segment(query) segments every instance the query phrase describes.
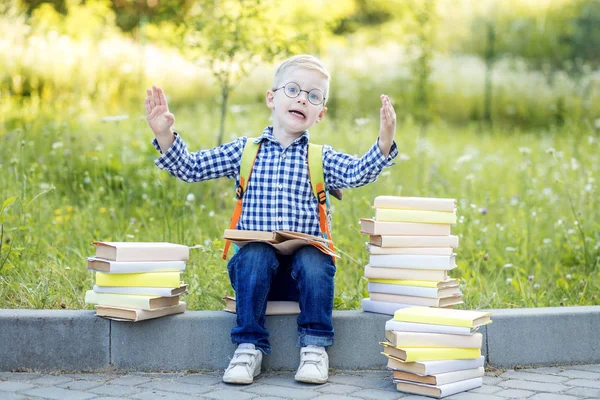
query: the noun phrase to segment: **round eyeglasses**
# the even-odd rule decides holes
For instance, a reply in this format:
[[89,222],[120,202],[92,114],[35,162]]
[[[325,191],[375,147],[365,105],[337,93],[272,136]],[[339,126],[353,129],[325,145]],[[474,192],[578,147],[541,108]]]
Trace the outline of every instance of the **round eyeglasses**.
[[299,96],[302,92],[306,92],[308,100],[311,104],[315,105],[319,105],[325,101],[324,95],[322,91],[318,89],[313,89],[309,91],[304,90],[300,88],[298,84],[294,82],[289,82],[283,86],[273,90],[273,92],[283,89],[286,96],[290,98],[295,98]]

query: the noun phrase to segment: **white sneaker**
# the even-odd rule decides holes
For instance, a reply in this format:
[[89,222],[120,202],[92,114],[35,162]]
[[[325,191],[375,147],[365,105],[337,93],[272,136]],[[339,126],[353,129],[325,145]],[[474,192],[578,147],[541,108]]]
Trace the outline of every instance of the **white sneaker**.
[[255,349],[254,345],[250,344],[241,344],[235,352],[223,376],[223,381],[227,383],[240,384],[249,384],[253,382],[254,377],[258,376],[261,372],[262,352]]
[[309,345],[309,346],[301,348],[300,358],[301,358],[299,367],[295,376],[296,381],[319,384],[326,383],[328,379],[328,370],[329,366],[328,361],[328,355],[324,347],[321,347]]

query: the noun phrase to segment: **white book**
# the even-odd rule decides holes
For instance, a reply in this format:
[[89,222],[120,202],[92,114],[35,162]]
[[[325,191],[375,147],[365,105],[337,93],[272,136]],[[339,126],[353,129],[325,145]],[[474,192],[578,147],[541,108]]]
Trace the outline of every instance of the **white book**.
[[482,339],[483,335],[480,333],[474,333],[470,336],[462,335],[415,332],[395,331],[390,330],[385,332],[386,340],[395,347],[404,349],[409,348],[469,348],[480,349],[482,346]]
[[184,284],[178,288],[168,288],[146,287],[141,287],[119,286],[112,287],[93,285],[93,291],[97,293],[112,294],[120,294],[141,295],[152,296],[173,297],[187,293],[188,284]]
[[371,254],[369,260],[370,267],[402,268],[415,269],[442,270],[451,270],[456,267],[455,256],[419,255],[375,255]]
[[414,296],[430,298],[435,298],[448,297],[460,294],[461,292],[459,285],[450,286],[445,288],[434,288],[414,286],[409,286],[393,284],[388,284],[369,282],[368,281],[367,288],[370,293],[376,292],[410,296]]
[[396,383],[397,390],[413,394],[419,394],[437,398],[441,398],[476,388],[482,386],[482,377],[475,378],[451,383],[443,385],[434,386],[411,382],[402,382]]
[[374,200],[374,207],[379,208],[399,209],[420,210],[444,211],[451,212],[456,211],[456,199],[446,198],[416,197],[391,196],[388,195],[384,196],[377,196]]
[[414,305],[396,303],[388,302],[384,302],[374,301],[369,298],[364,298],[361,303],[363,311],[391,315],[393,315],[396,310],[404,308],[413,307]]
[[393,383],[402,382],[407,382],[420,383],[430,385],[443,385],[475,378],[479,377],[483,377],[485,372],[484,367],[449,372],[432,375],[423,376],[411,373],[400,371],[394,371],[393,376]]
[[429,324],[406,322],[398,321],[391,319],[386,322],[385,330],[430,333],[443,333],[461,335],[471,335],[479,329],[477,328],[460,327],[454,326]]
[[484,366],[485,357],[481,356],[473,359],[453,360],[420,361],[418,362],[404,362],[393,357],[388,356],[388,361],[387,368],[396,371],[403,371],[412,373],[423,376],[434,375],[450,372],[470,369],[479,368]]
[[450,247],[382,247],[366,242],[365,243],[368,253],[371,254],[382,255],[387,254],[391,255],[396,254],[419,255],[432,255],[449,256],[454,255],[454,249]]
[[92,290],[87,290],[85,297],[85,303],[90,304],[121,307],[146,310],[151,310],[175,305],[179,304],[179,296],[171,297],[133,295],[113,294],[96,293]]
[[117,261],[109,260],[97,257],[87,257],[88,270],[98,271],[109,274],[118,274],[131,273],[152,272],[185,271],[185,261]]
[[371,300],[375,301],[390,302],[405,304],[410,304],[414,306],[434,307],[438,308],[451,306],[461,304],[463,303],[462,298],[462,294],[455,295],[450,297],[440,298],[431,298],[412,296],[408,296],[393,294],[372,292],[370,295]]

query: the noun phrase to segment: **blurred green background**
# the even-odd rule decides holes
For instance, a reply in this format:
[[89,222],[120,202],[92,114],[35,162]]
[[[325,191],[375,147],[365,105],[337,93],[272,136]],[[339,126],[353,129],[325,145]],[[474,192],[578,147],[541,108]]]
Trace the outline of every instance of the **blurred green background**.
[[454,277],[460,278],[466,308],[531,307],[598,304],[600,266],[600,203],[598,199],[600,115],[600,1],[596,0],[390,0],[353,0],[286,2],[270,0],[87,0],[27,1],[5,0],[0,7],[0,308],[85,308],[82,295],[93,286],[93,274],[86,270],[85,257],[93,254],[92,240],[169,241],[188,245],[201,244],[193,253],[183,278],[192,286],[186,300],[190,309],[221,309],[221,296],[232,293],[220,254],[222,233],[234,207],[233,181],[219,180],[189,185],[158,170],[153,163],[158,154],[150,144],[153,136],[145,120],[143,102],[146,88],[158,83],[166,92],[178,129],[191,150],[209,148],[242,135],[257,136],[270,121],[263,99],[277,65],[291,54],[308,53],[321,57],[333,76],[327,118],[310,132],[312,142],[333,144],[340,151],[360,155],[374,142],[378,132],[379,94],[391,96],[399,119],[396,138],[401,155],[372,186],[346,191],[343,202],[334,201],[333,237],[342,254],[336,278],[336,309],[360,309],[360,299],[368,296],[361,271],[368,258],[357,219],[373,216],[372,201],[378,195],[449,197],[458,199],[459,222],[452,231],[461,237]]

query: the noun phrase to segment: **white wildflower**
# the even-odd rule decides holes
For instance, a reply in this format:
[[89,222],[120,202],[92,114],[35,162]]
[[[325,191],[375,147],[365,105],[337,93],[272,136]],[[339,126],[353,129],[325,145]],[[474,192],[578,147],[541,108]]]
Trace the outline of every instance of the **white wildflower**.
[[503,268],[509,268],[513,266],[513,265],[512,263],[508,263],[504,265]]
[[357,126],[362,126],[366,124],[370,121],[368,118],[358,118],[354,121]]
[[411,157],[408,155],[404,153],[400,153],[398,156],[399,160],[402,161],[406,161],[410,160]]
[[543,241],[544,244],[548,244],[552,243],[552,239],[548,238],[544,238]]
[[129,115],[117,115],[115,116],[106,116],[101,119],[102,122],[118,122],[123,120],[127,120],[129,117]]
[[506,278],[506,284],[511,284],[512,282],[512,278]]
[[57,149],[63,147],[63,142],[59,142],[61,141],[57,142],[54,142],[52,145],[52,149]]
[[521,154],[531,154],[531,149],[527,147],[519,147],[518,149]]
[[510,252],[515,252],[517,249],[513,247],[507,247],[506,246],[505,251]]
[[585,185],[584,188],[585,191],[590,192],[593,190],[593,187],[591,183],[589,183]]
[[195,199],[195,195],[193,193],[189,193],[188,195],[187,193],[186,200],[188,202],[193,202]]
[[566,277],[566,279],[572,279],[572,275],[570,274],[568,274],[564,277]]
[[126,237],[130,239],[133,239],[134,237],[135,236],[131,234],[127,234]]
[[461,164],[469,161],[473,159],[472,155],[468,154],[467,154],[460,157],[456,160],[456,164]]
[[577,232],[573,229],[570,229],[566,232],[569,234],[574,234]]
[[209,217],[213,217],[215,213],[213,213],[215,212],[211,210],[208,214]]

